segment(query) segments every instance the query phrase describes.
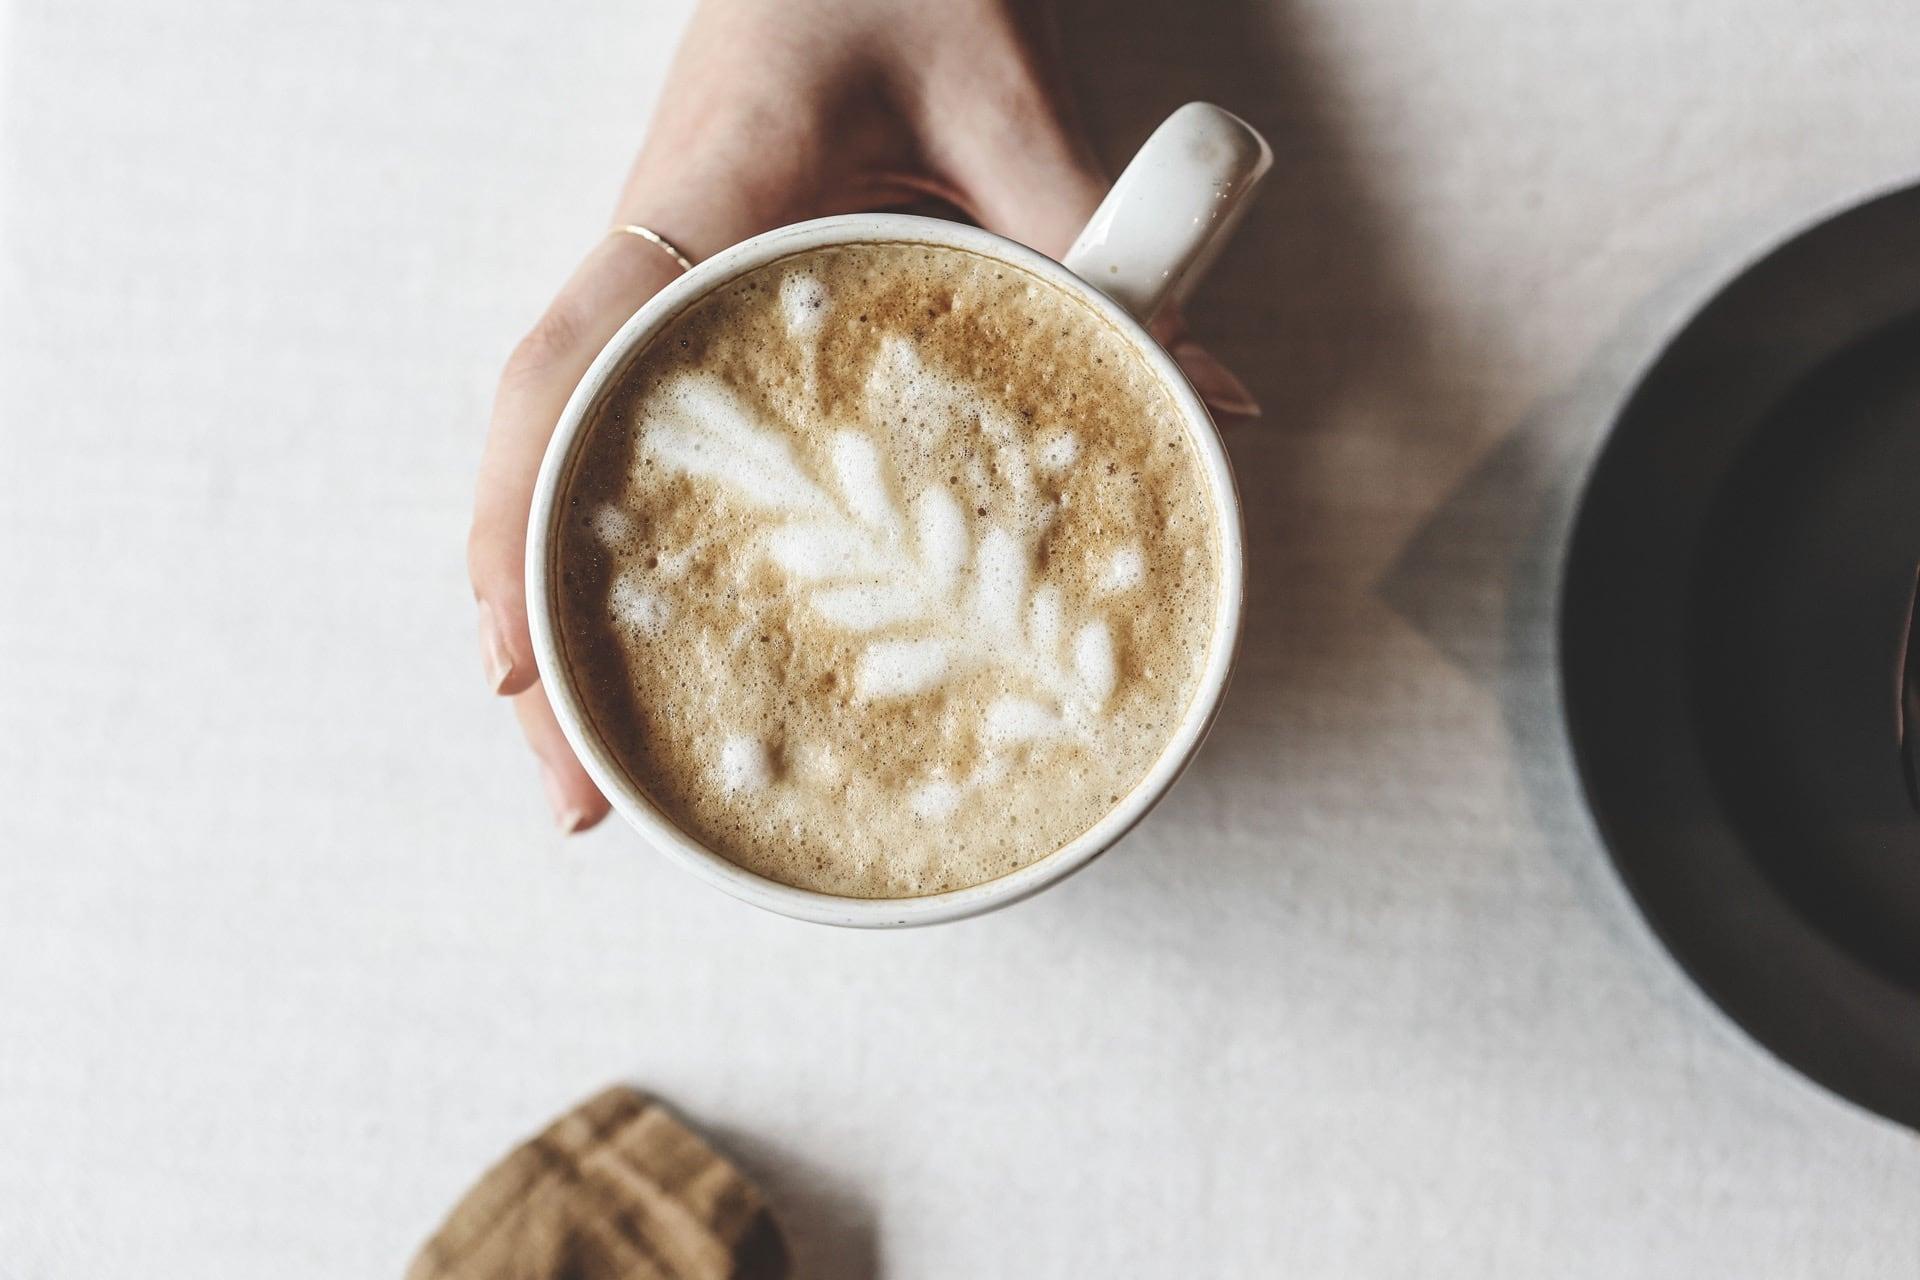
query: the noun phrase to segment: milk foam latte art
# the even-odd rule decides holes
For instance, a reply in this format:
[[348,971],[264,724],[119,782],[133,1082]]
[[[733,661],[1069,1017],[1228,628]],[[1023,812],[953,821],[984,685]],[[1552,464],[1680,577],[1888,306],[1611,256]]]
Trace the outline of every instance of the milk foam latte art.
[[974,885],[1033,863],[1090,828],[1146,774],[1180,724],[1207,658],[1216,588],[1216,516],[1178,405],[1126,338],[1077,297],[1007,262],[951,247],[886,242],[809,250],[756,269],[716,290],[673,320],[632,360],[591,421],[564,491],[565,518],[557,539],[559,633],[567,664],[593,726],[627,775],[679,828],[743,868],[796,887],[855,897],[910,897]]

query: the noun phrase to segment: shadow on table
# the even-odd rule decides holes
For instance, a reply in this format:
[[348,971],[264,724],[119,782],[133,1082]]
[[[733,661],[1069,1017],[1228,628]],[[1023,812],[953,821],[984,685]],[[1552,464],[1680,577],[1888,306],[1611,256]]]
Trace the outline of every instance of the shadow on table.
[[[1464,673],[1496,696],[1510,747],[1515,786],[1546,851],[1587,902],[1626,902],[1588,818],[1559,704],[1558,603],[1564,562],[1588,463],[1643,366],[1670,325],[1700,299],[1724,268],[1716,257],[1693,261],[1630,310],[1569,383],[1533,407],[1448,493],[1407,542],[1375,590],[1380,598]],[[1631,929],[1642,952],[1647,938],[1626,911],[1601,913],[1610,933]]]
[[[1639,303],[1570,381],[1499,433],[1487,418],[1499,396],[1470,383],[1475,370],[1501,367],[1488,338],[1450,326],[1420,282],[1387,159],[1364,157],[1366,116],[1321,49],[1328,17],[1283,0],[1239,0],[1177,11],[1149,0],[1077,1],[1065,10],[1075,93],[1109,163],[1120,164],[1170,110],[1188,99],[1212,100],[1246,117],[1272,144],[1276,163],[1263,192],[1190,310],[1195,333],[1250,384],[1266,415],[1226,429],[1244,505],[1250,579],[1238,672],[1215,729],[1183,789],[1202,793],[1190,812],[1266,798],[1259,819],[1289,821],[1285,798],[1297,767],[1315,752],[1363,771],[1385,756],[1389,735],[1433,720],[1418,706],[1396,715],[1410,630],[1498,702],[1518,809],[1545,855],[1616,935],[1632,920],[1587,822],[1559,714],[1555,630],[1560,565],[1585,464],[1658,332],[1705,284],[1703,261]],[[1257,859],[1243,849],[1227,872],[1254,898],[1292,882],[1278,830]],[[1370,504],[1400,504],[1423,486],[1416,468],[1461,476],[1416,523],[1380,518]],[[1407,783],[1388,775],[1354,779],[1334,800],[1392,805]],[[1382,870],[1360,855],[1331,874],[1362,877]]]
[[1384,192],[1371,185],[1385,165],[1361,160],[1363,118],[1316,46],[1315,18],[1290,4],[1252,0],[1179,8],[1131,0],[1067,13],[1077,92],[1108,161],[1120,161],[1170,109],[1192,98],[1212,100],[1242,115],[1269,139],[1275,167],[1241,229],[1189,309],[1196,334],[1247,381],[1266,411],[1262,420],[1231,425],[1226,432],[1245,509],[1249,578],[1245,627],[1233,690],[1187,785],[1287,786],[1283,747],[1299,751],[1308,732],[1346,742],[1377,730],[1368,725],[1327,723],[1330,691],[1345,702],[1359,699],[1354,690],[1391,683],[1380,609],[1357,574],[1377,571],[1391,554],[1368,546],[1343,521],[1366,506],[1368,487],[1391,487],[1398,469],[1459,455],[1484,441],[1484,430],[1460,405],[1456,372],[1445,361]]
[[835,1280],[872,1280],[882,1274],[878,1259],[873,1209],[866,1195],[803,1156],[769,1142],[764,1136],[718,1127],[711,1132],[712,1139],[763,1192],[784,1235],[791,1253],[792,1273],[798,1277],[831,1277]]
[[[1199,97],[1243,114],[1272,143],[1276,165],[1255,207],[1190,309],[1195,333],[1251,385],[1266,415],[1226,430],[1244,505],[1250,580],[1239,666],[1216,728],[1173,804],[1193,816],[1254,804],[1258,812],[1220,820],[1238,834],[1292,820],[1290,795],[1344,823],[1353,804],[1392,805],[1411,787],[1381,762],[1410,756],[1390,736],[1412,728],[1433,736],[1434,714],[1394,705],[1423,685],[1406,671],[1408,628],[1499,703],[1518,810],[1561,873],[1619,930],[1628,918],[1586,821],[1558,713],[1553,630],[1562,551],[1585,462],[1644,353],[1648,333],[1700,282],[1684,277],[1634,311],[1573,381],[1500,434],[1489,430],[1499,394],[1471,382],[1475,370],[1501,367],[1493,339],[1450,324],[1422,284],[1388,159],[1368,155],[1364,104],[1322,50],[1333,18],[1281,0],[1240,0],[1176,11],[1148,0],[1080,1],[1065,12],[1076,92],[1106,159],[1119,164],[1173,106]],[[1377,849],[1302,874],[1284,858],[1284,826],[1256,850],[1241,846],[1222,871],[1250,899],[1305,888],[1298,875],[1393,876]],[[1424,494],[1427,473],[1463,475],[1418,522],[1406,520],[1407,493]]]
[[1567,388],[1536,406],[1451,490],[1411,537],[1375,588],[1377,596],[1453,665],[1496,698],[1505,729],[1517,803],[1523,806],[1545,850],[1588,902],[1621,897],[1592,834],[1560,714],[1556,631],[1561,571],[1587,457],[1625,385],[1623,370],[1641,345],[1631,327],[1614,337]]

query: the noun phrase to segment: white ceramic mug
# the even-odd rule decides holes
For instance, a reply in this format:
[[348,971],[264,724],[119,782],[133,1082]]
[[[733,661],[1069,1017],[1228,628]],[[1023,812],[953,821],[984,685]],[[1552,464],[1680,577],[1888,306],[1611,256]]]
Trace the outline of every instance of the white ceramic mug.
[[[751,238],[696,266],[645,304],[606,345],[571,396],[547,450],[534,492],[528,540],[527,593],[533,641],[542,682],[568,742],[613,807],[657,847],[697,876],[750,903],[796,918],[845,926],[880,927],[928,924],[975,915],[1012,903],[1057,882],[1110,847],[1148,813],[1192,759],[1213,719],[1228,681],[1240,628],[1245,570],[1240,508],[1226,454],[1208,413],[1171,357],[1148,335],[1145,326],[1161,308],[1185,294],[1222,245],[1272,159],[1266,143],[1247,124],[1218,107],[1194,102],[1175,112],[1136,154],[1061,264],[998,235],[968,226],[919,216],[849,214],[788,226]],[[834,896],[783,884],[745,870],[682,831],[629,779],[591,724],[563,659],[556,621],[554,555],[562,494],[586,423],[629,361],[672,319],[714,289],[745,273],[790,255],[838,243],[917,242],[957,248],[1006,261],[1078,296],[1134,344],[1142,360],[1159,374],[1181,409],[1216,511],[1218,593],[1206,663],[1186,715],[1147,774],[1094,826],[1058,850],[1006,876],[961,889],[914,898],[868,899]]]

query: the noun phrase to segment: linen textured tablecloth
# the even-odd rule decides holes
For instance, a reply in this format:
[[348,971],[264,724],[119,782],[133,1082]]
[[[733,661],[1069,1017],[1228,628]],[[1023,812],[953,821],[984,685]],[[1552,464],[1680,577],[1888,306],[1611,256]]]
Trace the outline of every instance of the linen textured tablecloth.
[[1062,888],[994,918],[904,936],[839,933],[764,916],[694,883],[616,826],[563,844],[505,710],[483,696],[461,561],[476,449],[500,359],[604,223],[687,8],[626,0],[145,5],[126,0],[40,0],[4,10],[0,475],[0,1278],[393,1276],[499,1153],[609,1080],[626,1079],[702,1119],[787,1226],[800,1273],[820,1276],[1889,1277],[1920,1275],[1920,1140],[1836,1101],[1773,1063],[1686,984],[1618,889],[1580,804],[1555,714],[1551,617],[1555,570],[1580,473],[1631,377],[1720,276],[1811,217],[1920,174],[1920,24],[1894,0],[1382,0],[1068,6],[1073,73],[1104,154],[1118,162],[1179,102],[1216,99],[1266,131],[1278,158],[1268,193],[1195,305],[1196,328],[1255,387],[1268,416],[1230,439],[1248,509],[1253,592],[1239,676],[1215,735],[1182,786],[1124,846]]

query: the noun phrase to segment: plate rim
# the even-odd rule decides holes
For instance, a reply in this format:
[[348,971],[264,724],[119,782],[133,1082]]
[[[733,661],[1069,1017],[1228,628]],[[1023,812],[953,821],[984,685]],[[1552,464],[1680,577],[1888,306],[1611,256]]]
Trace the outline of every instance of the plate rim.
[[[1810,257],[1863,223],[1906,219],[1920,237],[1920,183],[1905,183],[1831,208],[1765,245],[1715,284],[1662,339],[1611,417],[1606,433],[1582,476],[1561,560],[1555,603],[1557,699],[1583,801],[1609,860],[1642,918],[1689,980],[1741,1031],[1779,1061],[1842,1098],[1908,1128],[1920,1130],[1920,996],[1886,979],[1803,918],[1772,882],[1755,868],[1753,888],[1771,910],[1774,933],[1798,931],[1800,946],[1785,962],[1800,964],[1810,985],[1831,987],[1846,997],[1833,1009],[1787,1011],[1727,978],[1740,964],[1738,949],[1701,933],[1699,903],[1686,910],[1683,894],[1647,873],[1648,848],[1619,821],[1619,771],[1604,749],[1586,688],[1606,664],[1596,637],[1577,634],[1580,616],[1590,605],[1581,598],[1597,543],[1604,546],[1641,436],[1668,416],[1661,399],[1685,384],[1679,369],[1710,336],[1746,288],[1769,271],[1784,272],[1796,257]],[[1878,326],[1865,322],[1860,329],[1816,352],[1815,364],[1828,360]],[[1835,1052],[1885,1055],[1856,1069],[1835,1065]],[[1920,312],[1919,280],[1909,303]],[[1686,557],[1688,574],[1698,546],[1688,546]],[[1897,1017],[1901,1000],[1911,1003],[1905,1018]],[[1674,659],[1684,671],[1684,650]]]

